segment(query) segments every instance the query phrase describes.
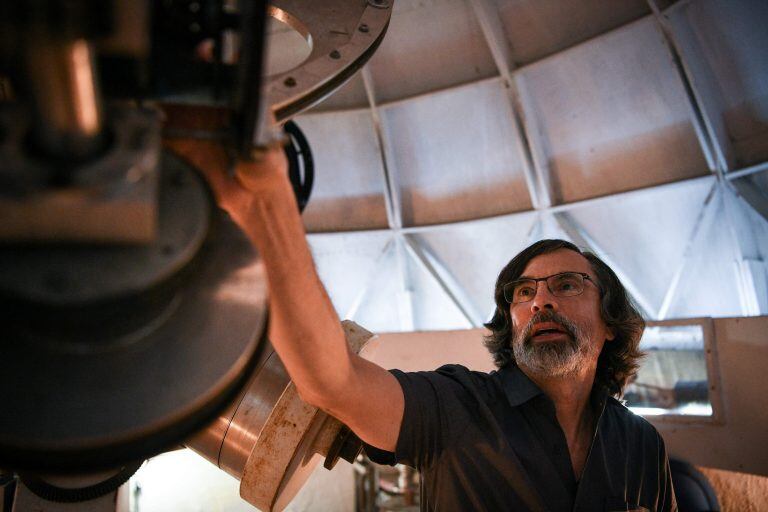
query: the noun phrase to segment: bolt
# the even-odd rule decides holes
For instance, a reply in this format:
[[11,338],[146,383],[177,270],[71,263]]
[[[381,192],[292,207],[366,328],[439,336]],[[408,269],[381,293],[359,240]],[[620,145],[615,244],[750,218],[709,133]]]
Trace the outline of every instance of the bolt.
[[193,23],[189,25],[189,30],[194,33],[200,32],[201,27],[200,26],[198,23]]
[[389,2],[386,0],[368,0],[368,4],[372,6],[373,7],[381,9],[385,9],[389,7]]
[[189,4],[189,8],[190,12],[196,13],[197,12],[200,10],[200,4],[197,2],[191,2],[193,3]]
[[341,58],[341,55],[338,50],[334,50],[329,53],[331,58],[337,60]]
[[363,33],[368,33],[369,31],[369,26],[366,24],[364,23],[359,26],[359,31]]
[[295,87],[297,84],[296,80],[292,77],[287,77],[283,82],[286,87]]

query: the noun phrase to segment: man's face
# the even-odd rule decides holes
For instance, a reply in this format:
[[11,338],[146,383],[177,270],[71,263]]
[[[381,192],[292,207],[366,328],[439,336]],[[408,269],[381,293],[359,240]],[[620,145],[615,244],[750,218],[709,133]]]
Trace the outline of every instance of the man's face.
[[614,336],[603,320],[600,311],[600,292],[596,285],[597,279],[587,259],[572,250],[561,249],[556,251],[533,258],[524,269],[521,278],[541,278],[564,272],[579,272],[589,275],[592,281],[585,279],[583,293],[575,296],[560,297],[552,295],[545,281],[537,282],[536,296],[527,303],[509,304],[514,336],[511,344],[518,365],[542,376],[554,377],[574,374],[580,369],[594,367],[606,340],[612,340]]

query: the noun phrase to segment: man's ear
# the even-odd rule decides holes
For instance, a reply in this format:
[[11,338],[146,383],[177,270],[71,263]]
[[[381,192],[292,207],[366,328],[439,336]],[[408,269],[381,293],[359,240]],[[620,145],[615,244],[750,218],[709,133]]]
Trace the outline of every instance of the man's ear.
[[612,327],[607,327],[607,332],[606,341],[611,341],[615,339],[615,333]]

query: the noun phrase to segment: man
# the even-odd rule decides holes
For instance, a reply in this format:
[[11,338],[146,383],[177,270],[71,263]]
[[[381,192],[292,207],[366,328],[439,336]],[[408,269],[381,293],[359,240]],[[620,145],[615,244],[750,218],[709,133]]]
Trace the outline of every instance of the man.
[[458,366],[446,366],[434,372],[405,373],[385,370],[349,352],[337,315],[315,271],[280,149],[269,150],[257,163],[238,163],[235,180],[226,176],[227,153],[213,141],[169,141],[168,146],[206,173],[219,201],[259,249],[265,261],[270,291],[270,338],[304,400],[323,409],[347,424],[367,444],[370,457],[383,463],[403,462],[417,467],[423,475],[422,510],[676,510],[663,442],[652,426],[623,407],[612,395],[619,395],[636,368],[637,346],[644,325],[614,273],[596,258],[563,241],[541,241],[522,252],[502,270],[496,288],[497,311],[488,326],[493,331],[486,341],[500,370],[487,375]]
[[496,312],[487,326],[492,332],[485,340],[500,370],[487,375],[450,364],[434,371],[410,374],[394,371],[405,393],[405,412],[394,455],[369,448],[369,455],[379,463],[403,462],[420,468],[424,479],[421,500],[427,510],[676,510],[664,443],[652,425],[627,410],[616,398],[637,369],[638,347],[644,324],[614,272],[595,256],[561,240],[543,240],[522,251],[501,271],[496,286]]

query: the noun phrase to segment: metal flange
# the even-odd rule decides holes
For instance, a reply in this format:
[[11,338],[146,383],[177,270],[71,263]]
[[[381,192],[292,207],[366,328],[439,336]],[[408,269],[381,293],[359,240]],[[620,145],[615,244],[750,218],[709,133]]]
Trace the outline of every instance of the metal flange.
[[312,46],[311,53],[303,63],[294,69],[269,77],[266,87],[267,102],[272,108],[278,122],[283,121],[321,101],[341,86],[370,59],[385,35],[392,13],[393,1],[379,0],[325,0],[321,2],[308,2],[304,0],[273,0],[268,10],[269,14],[289,25],[305,37]]
[[[309,477],[315,467],[325,459],[343,427],[339,421],[316,408],[302,401],[277,355],[273,352],[265,360],[248,385],[246,391],[230,410],[207,428],[185,444],[241,481],[240,492],[244,499],[263,511],[282,510],[293,498]],[[350,320],[342,323],[348,344],[356,354],[374,335]]]

